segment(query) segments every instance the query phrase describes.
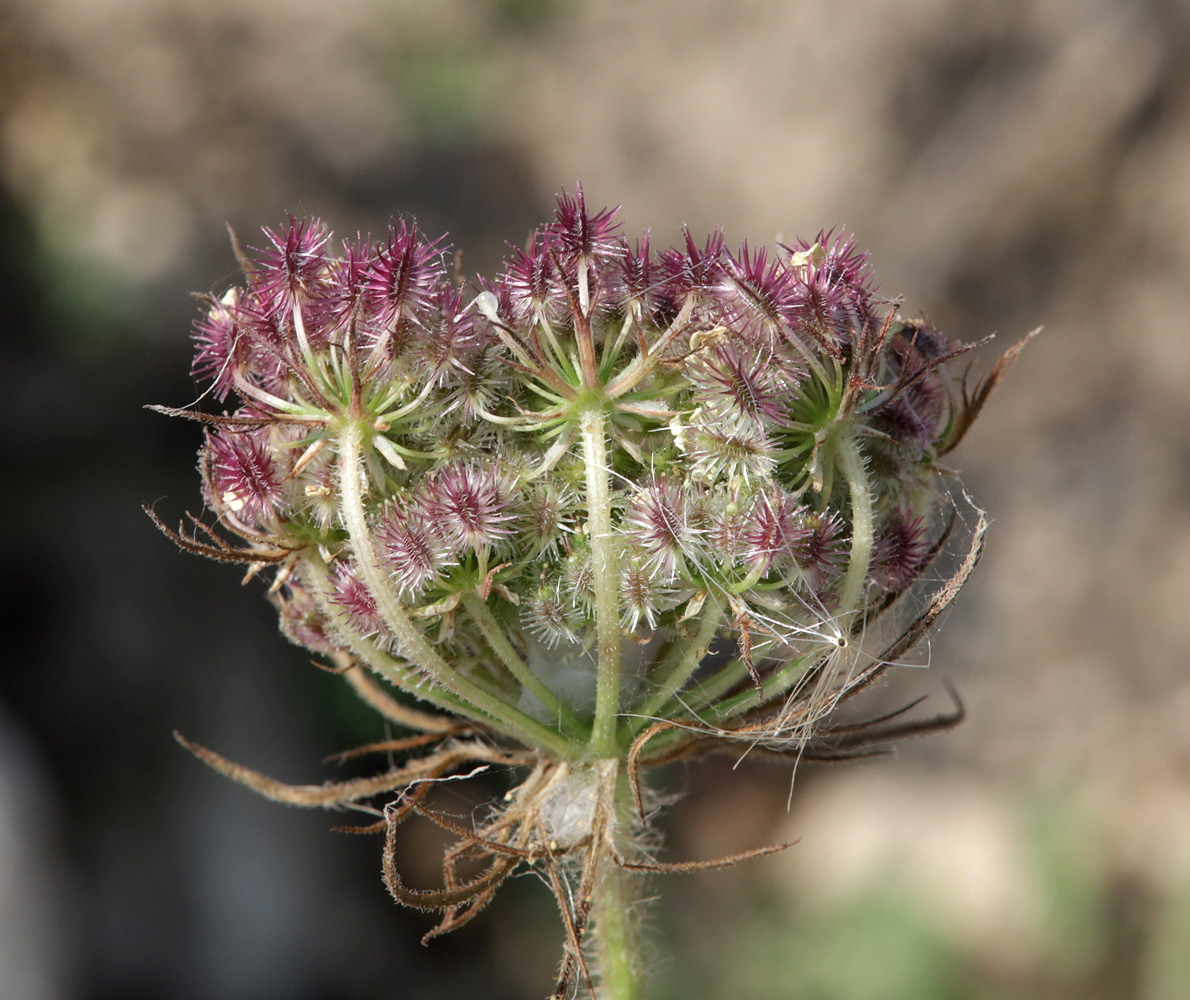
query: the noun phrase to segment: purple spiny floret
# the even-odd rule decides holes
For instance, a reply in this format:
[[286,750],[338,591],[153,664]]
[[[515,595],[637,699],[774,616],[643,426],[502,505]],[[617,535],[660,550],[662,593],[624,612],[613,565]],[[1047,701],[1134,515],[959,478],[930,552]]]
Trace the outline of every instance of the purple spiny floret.
[[482,343],[483,335],[477,330],[474,311],[468,310],[463,290],[445,287],[440,292],[433,320],[429,322],[417,340],[416,349],[422,378],[427,382],[443,383],[453,372],[467,369],[467,360]]
[[258,290],[250,289],[239,298],[236,310],[238,319],[245,336],[245,358],[242,371],[251,375],[253,381],[270,391],[281,390],[295,366],[299,365],[291,315],[270,312],[261,300]]
[[479,552],[496,548],[514,534],[516,517],[510,482],[497,467],[473,461],[466,464],[456,464],[438,470],[422,483],[420,501],[426,516],[441,534],[449,548],[458,554],[467,550]]
[[272,246],[256,252],[261,254],[251,275],[253,287],[265,312],[269,315],[290,314],[301,296],[315,298],[326,281],[327,256],[325,248],[331,233],[319,219],[297,220],[291,215],[286,227],[279,233],[269,228],[262,230]]
[[668,581],[676,577],[685,557],[694,551],[698,540],[698,530],[692,523],[693,499],[688,489],[680,482],[663,476],[651,478],[631,499],[624,515],[624,526],[630,544],[638,554],[643,565]]
[[332,599],[342,610],[349,626],[365,637],[383,632],[385,628],[373,596],[366,586],[359,578],[353,565],[341,562],[337,565],[332,577],[334,592]]
[[700,250],[688,228],[683,225],[684,250],[670,248],[659,253],[661,269],[665,282],[665,288],[675,312],[680,309],[689,296],[709,293],[718,287],[723,275],[724,238],[722,230],[716,229],[708,238],[704,247]]
[[650,235],[647,229],[632,247],[628,245],[627,240],[623,240],[620,258],[620,278],[617,288],[619,295],[619,306],[639,322],[652,320],[658,304],[658,290],[653,281],[653,262],[650,251]]
[[813,512],[806,515],[803,520],[804,531],[793,547],[794,560],[805,574],[811,589],[818,590],[843,571],[846,565],[848,550],[843,537],[843,520],[836,512]]
[[795,548],[805,533],[802,517],[803,512],[793,499],[777,488],[773,487],[759,492],[747,513],[740,541],[740,552],[743,563],[764,576],[776,565],[781,566],[793,555]]
[[376,329],[378,339],[382,339],[404,320],[416,320],[431,307],[436,293],[446,279],[442,258],[444,251],[442,238],[429,243],[422,239],[415,226],[402,221],[391,224],[387,240],[377,247],[371,258],[364,284],[364,301],[369,313],[370,325]]
[[325,655],[334,655],[339,648],[327,633],[328,622],[309,593],[295,578],[291,577],[287,585],[271,597],[278,610],[281,632],[295,644]]
[[911,448],[921,454],[937,437],[940,420],[944,411],[945,399],[944,390],[927,375],[917,380],[892,401],[876,410],[872,416],[873,426],[898,444]]
[[225,400],[234,383],[235,377],[246,353],[247,345],[243,342],[244,334],[233,305],[238,297],[233,290],[223,301],[213,301],[209,311],[194,324],[193,337],[196,348],[191,371],[197,379],[210,380],[212,392],[219,401]]
[[550,249],[550,237],[538,231],[531,236],[527,250],[513,248],[514,257],[506,262],[506,269],[499,284],[507,300],[513,321],[531,326],[544,321],[553,324],[563,322],[569,314],[565,292],[561,285]]
[[279,470],[272,451],[267,446],[267,432],[245,433],[228,433],[212,431],[207,433],[202,463],[212,509],[229,513],[242,523],[261,524],[274,518],[285,506],[285,493],[282,483],[284,474]]
[[797,279],[796,292],[804,325],[809,324],[819,335],[849,343],[864,326],[873,322],[871,275],[867,263],[869,254],[859,249],[854,239],[841,232],[836,236],[829,232],[820,232],[813,242],[799,241],[785,249],[793,253],[812,253]]
[[367,239],[343,240],[343,256],[330,264],[327,284],[322,299],[318,302],[316,318],[306,321],[310,324],[316,324],[327,332],[328,338],[341,340],[352,319],[363,319],[365,315],[362,310],[363,298],[369,275],[370,263],[375,251]]
[[552,244],[564,265],[569,266],[581,261],[589,268],[604,259],[618,257],[622,251],[622,244],[614,235],[619,225],[613,221],[618,208],[605,209],[594,215],[588,212],[581,183],[576,185],[576,195],[572,198],[564,192],[558,196],[554,222],[550,229]]
[[723,342],[715,342],[693,355],[686,365],[686,373],[695,390],[694,401],[709,408],[715,417],[735,423],[744,422],[760,427],[770,423],[781,423],[787,416],[789,393],[801,378],[802,372],[796,364],[775,356],[770,348],[751,345],[739,338]]
[[658,614],[675,606],[676,602],[673,590],[662,581],[654,571],[638,562],[634,561],[624,568],[621,579],[622,627],[630,633],[640,632],[643,626],[650,633],[657,629]]
[[751,253],[746,242],[741,245],[739,257],[724,253],[724,276],[715,294],[734,327],[760,336],[768,343],[776,342],[777,333],[798,327],[801,305],[796,281],[783,261],[778,258],[769,260],[767,247],[761,247]]
[[924,516],[915,516],[903,507],[898,507],[893,512],[889,520],[877,534],[875,542],[873,565],[874,576],[884,585],[892,589],[897,589],[912,583],[919,575],[929,550],[928,527]]
[[374,529],[382,560],[401,594],[411,596],[418,595],[455,561],[441,533],[426,516],[421,507],[407,501],[392,500],[385,508],[378,519]]

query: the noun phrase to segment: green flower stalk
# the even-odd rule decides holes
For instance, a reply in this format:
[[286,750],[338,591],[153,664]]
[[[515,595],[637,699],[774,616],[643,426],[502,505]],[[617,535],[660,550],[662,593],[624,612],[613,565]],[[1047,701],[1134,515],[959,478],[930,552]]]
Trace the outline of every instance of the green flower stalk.
[[[554,997],[582,983],[615,1000],[641,996],[634,921],[642,874],[740,861],[667,864],[653,858],[646,769],[693,754],[743,747],[796,759],[851,757],[899,735],[952,725],[962,711],[922,721],[831,726],[831,714],[922,638],[971,572],[983,538],[982,518],[961,567],[886,650],[869,651],[861,640],[873,622],[920,581],[949,534],[940,458],[956,446],[1024,342],[1011,349],[973,391],[950,370],[965,349],[874,295],[865,256],[843,235],[731,254],[720,233],[654,254],[647,234],[630,245],[608,211],[589,212],[580,187],[494,278],[460,288],[446,264],[446,247],[397,222],[384,240],[335,243],[320,222],[292,220],[251,257],[240,253],[244,283],[209,301],[196,328],[194,372],[218,401],[238,400],[231,414],[165,410],[206,424],[200,463],[205,501],[218,526],[167,533],[183,548],[270,574],[283,633],[330,663],[370,706],[411,735],[366,749],[408,753],[406,761],[374,777],[314,786],[288,786],[182,741],[219,771],[282,803],[365,810],[385,836],[384,881],[397,901],[442,915],[431,936],[466,924],[512,872],[534,867],[554,888],[568,940]],[[481,766],[507,768],[512,790],[476,824],[447,818],[425,802],[433,782]],[[444,855],[442,888],[412,888],[401,879],[393,830],[413,814],[447,829],[458,842]]]

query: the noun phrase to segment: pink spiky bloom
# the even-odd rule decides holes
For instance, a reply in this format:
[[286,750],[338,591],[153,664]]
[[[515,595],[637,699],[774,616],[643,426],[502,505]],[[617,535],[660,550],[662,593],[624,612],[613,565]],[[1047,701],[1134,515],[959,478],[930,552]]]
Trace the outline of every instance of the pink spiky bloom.
[[694,497],[683,484],[665,477],[653,477],[631,499],[623,517],[627,538],[634,551],[638,553],[643,566],[663,580],[671,580],[677,576],[684,560],[696,552],[699,533],[692,520]]
[[374,526],[383,562],[400,594],[412,597],[419,595],[455,561],[445,537],[444,526],[433,523],[422,505],[407,501],[390,501]]
[[348,563],[339,563],[332,576],[332,582],[334,589],[333,601],[339,607],[346,622],[350,627],[365,636],[378,635],[386,630],[373,596],[366,586],[359,578],[355,567]]
[[765,576],[774,565],[783,564],[792,557],[796,546],[805,533],[801,510],[793,499],[776,487],[758,493],[746,514],[746,523],[742,533],[741,546],[742,562]]
[[724,253],[723,278],[715,294],[734,325],[768,343],[775,343],[782,333],[797,327],[801,315],[801,303],[795,278],[784,261],[775,256],[770,260],[768,247],[761,247],[751,252],[746,242],[741,245],[739,256]]
[[290,215],[287,225],[279,232],[269,228],[263,230],[272,246],[256,251],[260,254],[252,275],[254,288],[266,313],[270,315],[289,315],[301,297],[316,297],[326,283],[328,258],[325,249],[331,233],[319,219],[299,220]]
[[228,301],[213,301],[207,313],[194,324],[193,338],[196,349],[191,371],[197,379],[210,381],[213,394],[220,402],[224,401],[234,385],[235,376],[242,365],[247,352],[243,332],[234,307],[237,296],[231,292]]
[[514,321],[532,326],[544,322],[553,324],[562,323],[569,319],[566,296],[551,251],[551,234],[538,231],[533,233],[525,250],[514,248],[512,258],[507,261],[501,284],[506,294],[511,317]]
[[516,515],[508,481],[501,473],[499,467],[470,462],[440,469],[423,484],[420,496],[421,508],[443,538],[448,548],[457,553],[465,551],[480,552],[494,549],[511,537],[515,530]]
[[724,261],[724,234],[717,228],[707,239],[704,247],[700,249],[688,228],[683,226],[683,234],[685,245],[683,249],[671,248],[660,253],[660,268],[672,311],[676,313],[691,295],[698,296],[712,293],[722,281]]
[[267,446],[267,434],[229,433],[214,431],[207,434],[203,466],[206,472],[207,488],[213,507],[228,512],[240,521],[249,524],[260,524],[274,519],[285,507],[286,497],[282,484],[283,475],[271,450]]
[[916,516],[906,508],[897,507],[892,513],[888,523],[877,533],[874,559],[876,575],[890,588],[897,589],[916,579],[929,551],[929,540],[925,516]]
[[608,261],[619,259],[624,246],[614,233],[620,226],[614,221],[618,208],[605,209],[593,214],[588,211],[580,182],[573,198],[564,192],[558,198],[554,222],[549,231],[553,248],[566,268],[572,267],[581,272],[597,271]]

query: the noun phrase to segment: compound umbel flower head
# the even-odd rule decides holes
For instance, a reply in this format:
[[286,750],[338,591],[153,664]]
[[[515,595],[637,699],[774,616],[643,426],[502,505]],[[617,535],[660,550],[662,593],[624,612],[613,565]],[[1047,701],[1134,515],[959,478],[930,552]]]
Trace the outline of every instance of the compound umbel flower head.
[[[869,627],[922,578],[950,534],[938,460],[956,446],[1025,341],[1010,349],[974,389],[950,371],[963,348],[874,295],[865,255],[844,235],[731,254],[718,231],[700,245],[687,230],[679,246],[652,253],[647,234],[629,245],[608,210],[589,213],[581,187],[495,276],[461,289],[446,266],[444,245],[400,221],[379,241],[334,241],[321,221],[290,219],[253,257],[240,253],[244,282],[209,301],[195,328],[195,372],[218,400],[239,399],[230,415],[165,410],[207,424],[200,464],[204,499],[217,526],[167,533],[184,549],[274,574],[270,589],[286,636],[331,663],[374,709],[414,735],[378,747],[409,758],[375,777],[318,786],[287,786],[186,742],[209,765],[277,801],[313,807],[353,807],[372,814],[385,837],[384,880],[397,901],[443,915],[432,935],[461,926],[485,905],[508,874],[533,867],[554,887],[569,939],[554,996],[597,978],[607,996],[632,997],[636,980],[628,873],[698,867],[657,862],[644,846],[651,813],[642,770],[680,757],[735,745],[795,759],[855,756],[880,741],[953,723],[960,712],[923,721],[832,728],[831,713],[920,641],[972,571],[983,537],[981,517],[966,558],[884,650],[864,650]],[[514,787],[479,823],[447,819],[426,804],[433,782],[481,765],[507,767]],[[401,881],[393,829],[414,813],[447,829],[459,842],[443,857],[444,887],[414,890]],[[459,869],[479,862],[481,874],[460,882]]]

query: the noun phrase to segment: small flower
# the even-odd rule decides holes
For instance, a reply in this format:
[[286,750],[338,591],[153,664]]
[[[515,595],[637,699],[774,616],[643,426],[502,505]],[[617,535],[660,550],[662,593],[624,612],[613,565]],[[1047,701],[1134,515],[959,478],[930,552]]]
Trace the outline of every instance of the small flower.
[[794,560],[802,570],[811,589],[819,591],[841,573],[846,565],[847,549],[844,543],[842,518],[836,512],[810,512],[803,517],[803,532],[793,545]]
[[763,578],[774,565],[780,565],[793,556],[796,546],[805,534],[802,511],[790,497],[775,486],[756,493],[748,510],[741,540],[741,561],[754,571],[758,571]]
[[676,607],[680,600],[679,593],[661,579],[655,571],[636,560],[631,560],[623,570],[621,584],[622,628],[630,634],[636,635],[641,633],[650,634],[656,630],[660,614]]
[[573,531],[573,514],[579,498],[566,486],[548,482],[533,485],[524,497],[523,536],[528,544],[527,548],[537,557],[559,547],[565,535]]
[[464,292],[460,289],[443,288],[439,291],[434,318],[427,322],[416,341],[412,351],[417,360],[418,376],[424,382],[442,384],[459,370],[465,370],[466,361],[479,343],[475,325],[475,313],[464,306]]
[[343,256],[330,262],[326,287],[318,305],[320,312],[317,318],[318,323],[327,330],[328,334],[337,333],[340,341],[345,340],[345,334],[351,323],[364,318],[363,301],[371,264],[375,251],[367,240],[362,239],[357,241],[343,240]]
[[541,324],[555,325],[563,322],[569,315],[565,291],[561,284],[550,249],[550,235],[537,231],[531,235],[526,251],[514,248],[514,258],[506,263],[506,268],[500,283],[506,297],[513,322],[531,327]]
[[766,343],[777,343],[782,333],[796,326],[799,320],[801,304],[796,283],[784,262],[775,257],[770,263],[767,247],[761,247],[751,254],[745,241],[737,258],[725,252],[723,276],[715,295],[736,329],[753,332]]
[[716,420],[700,410],[696,410],[689,425],[681,428],[676,438],[679,447],[685,454],[690,464],[691,475],[700,482],[711,483],[738,476],[746,482],[769,476],[776,466],[775,449],[761,428],[746,423],[734,425],[721,420]]
[[[508,368],[499,355],[494,345],[487,341],[487,329],[480,334],[476,328],[474,341],[456,352],[442,378],[444,392],[438,403],[442,417],[457,412],[462,420],[471,424],[476,424],[499,407],[511,387]],[[478,424],[477,435],[483,434],[490,425]]]
[[737,488],[729,490],[719,489],[713,495],[709,509],[710,515],[705,540],[709,552],[724,568],[742,564],[741,550],[744,543],[744,534],[748,524],[746,500],[742,502]]
[[543,579],[532,596],[523,604],[521,612],[522,619],[528,630],[550,648],[578,643],[580,637],[579,631],[585,618],[576,606],[564,595],[561,581],[547,582]]
[[271,597],[279,612],[280,631],[294,644],[325,655],[332,655],[338,647],[328,633],[327,620],[305,588],[301,586],[299,581],[291,577],[290,582]]
[[355,567],[349,563],[339,563],[332,576],[334,591],[333,601],[341,608],[348,625],[363,636],[377,635],[385,630],[374,598],[364,583],[359,579]]
[[296,347],[294,343],[292,317],[270,311],[257,289],[249,288],[240,295],[235,307],[235,313],[243,338],[245,361],[241,369],[246,381],[279,395],[284,394],[295,363]]
[[327,281],[327,256],[324,250],[331,233],[319,219],[297,220],[290,215],[287,226],[279,233],[266,227],[263,232],[273,246],[260,251],[256,269],[252,273],[253,285],[266,314],[270,316],[291,314],[300,298],[317,296]]
[[803,261],[801,266],[793,268],[801,329],[808,328],[829,346],[836,340],[847,343],[852,341],[856,332],[874,321],[870,272],[867,266],[868,254],[859,250],[853,238],[821,231],[813,242],[800,241],[784,249]]
[[442,526],[435,526],[422,507],[413,503],[394,499],[387,504],[377,521],[375,531],[382,560],[400,594],[409,597],[416,597],[429,585],[439,580],[441,573],[455,561],[448,545],[443,536]]
[[473,461],[466,464],[456,464],[439,470],[423,483],[420,493],[421,508],[452,551],[459,552],[469,550],[478,553],[496,548],[514,534],[516,517],[513,508],[510,483],[496,465],[486,465]]
[[954,350],[954,346],[946,336],[925,319],[914,319],[903,322],[899,325],[890,341],[890,349],[903,365],[913,368],[924,362],[929,362],[943,357]]
[[650,237],[647,229],[631,249],[624,239],[619,257],[621,272],[618,288],[619,296],[618,307],[630,314],[638,323],[652,321],[658,305],[659,291],[653,279],[653,263],[650,252]]
[[766,346],[749,344],[734,336],[713,341],[690,355],[685,363],[685,372],[694,390],[693,398],[697,405],[703,406],[715,421],[724,421],[734,427],[746,425],[756,428],[782,422],[787,418],[789,394],[804,374],[797,364],[775,356],[773,350]]
[[285,490],[282,484],[283,476],[267,443],[267,432],[245,433],[228,433],[214,431],[208,432],[201,463],[211,505],[216,511],[226,511],[245,524],[260,524],[274,519],[285,507]]
[[329,529],[339,518],[339,501],[337,475],[330,449],[324,447],[306,466],[299,475],[292,476],[289,480],[291,488],[291,505],[308,517],[322,531]]
[[554,223],[550,230],[552,248],[577,291],[580,314],[590,316],[595,301],[599,299],[599,279],[607,263],[617,258],[622,251],[622,243],[612,234],[619,226],[613,221],[617,209],[605,209],[594,215],[588,213],[581,184],[577,184],[573,200],[564,192],[559,196]]
[[699,249],[688,228],[683,227],[685,250],[669,249],[661,252],[660,259],[665,288],[671,301],[674,312],[678,311],[691,295],[696,297],[713,292],[718,287],[723,275],[724,237],[721,229],[716,229],[708,238],[703,249]]
[[890,369],[897,377],[887,401],[872,410],[872,422],[874,427],[897,443],[910,448],[921,454],[937,439],[946,408],[946,388],[938,371],[932,366],[952,351],[951,346],[943,335],[922,320],[901,325],[889,339]]
[[554,223],[550,230],[561,259],[568,265],[583,261],[590,268],[607,258],[617,259],[623,250],[614,233],[619,227],[614,218],[618,209],[605,209],[593,215],[587,209],[581,183],[578,183],[573,199],[564,192],[559,194]]
[[894,399],[872,412],[872,426],[898,444],[909,447],[920,454],[937,438],[940,420],[944,412],[945,400],[945,389],[927,374],[919,378]]
[[625,511],[623,522],[629,544],[640,559],[642,567],[667,581],[676,578],[688,557],[695,554],[698,548],[698,531],[692,523],[693,497],[683,483],[664,477],[654,477],[633,495]]
[[929,550],[929,540],[924,516],[915,516],[905,507],[897,507],[876,537],[873,564],[873,575],[882,585],[891,589],[899,589],[912,582],[919,574]]
[[363,286],[363,301],[368,313],[369,347],[374,357],[392,361],[399,355],[404,344],[404,328],[408,323],[419,324],[433,307],[437,295],[446,278],[442,260],[444,250],[441,239],[426,243],[414,227],[402,221],[391,224],[387,241],[378,246],[370,260]]
[[193,335],[196,351],[191,370],[195,378],[211,380],[211,390],[219,401],[224,401],[233,386],[235,378],[247,355],[247,346],[236,308],[239,296],[237,289],[231,289],[219,300],[213,301],[205,316],[195,323]]
[[563,585],[566,594],[573,605],[588,615],[594,612],[594,577],[589,550],[584,547],[576,547],[568,557],[563,570]]

